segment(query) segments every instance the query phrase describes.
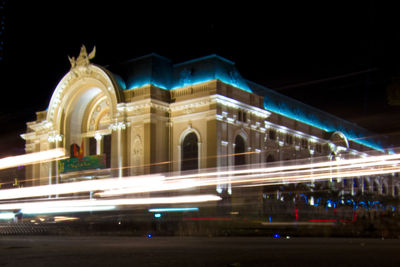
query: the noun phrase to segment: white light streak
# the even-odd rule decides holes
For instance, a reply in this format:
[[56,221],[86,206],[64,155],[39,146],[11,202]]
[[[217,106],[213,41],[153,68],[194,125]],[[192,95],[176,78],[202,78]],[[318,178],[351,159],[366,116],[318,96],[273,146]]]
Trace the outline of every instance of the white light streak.
[[10,168],[25,165],[33,164],[45,161],[59,159],[65,156],[65,152],[64,149],[59,148],[57,149],[49,150],[45,151],[27,154],[17,156],[13,156],[0,159],[0,169]]
[[6,220],[13,219],[15,216],[15,214],[11,212],[2,212],[4,213],[0,213],[0,220]]
[[59,200],[47,201],[21,202],[16,203],[0,204],[0,210],[21,210],[22,213],[29,214],[44,214],[53,213],[76,212],[84,212],[95,211],[110,210],[114,209],[118,206],[148,205],[151,204],[172,204],[193,203],[197,203],[222,200],[219,196],[213,195],[187,195],[183,196],[166,197],[148,198],[131,198],[109,199],[66,200],[58,201]]
[[44,214],[63,213],[67,213],[84,212],[103,211],[107,211],[115,209],[115,206],[101,206],[95,207],[97,206],[92,206],[84,207],[86,206],[82,206],[80,207],[56,207],[58,208],[52,207],[43,207],[39,208],[33,207],[28,207],[21,210],[21,213],[26,214]]
[[110,179],[94,180],[59,184],[21,188],[9,189],[4,190],[0,190],[0,200],[24,198],[45,196],[48,195],[57,195],[73,193],[85,192],[102,190],[119,189],[125,187],[142,187],[151,184],[157,184],[161,182],[164,177],[160,175],[145,176],[129,177],[121,179],[112,178]]
[[[271,184],[304,182],[336,178],[367,176],[400,172],[400,155],[396,154],[353,159],[303,164],[257,168],[250,166],[244,169],[212,171],[166,177],[162,175],[148,175],[119,178],[115,178],[42,186],[0,190],[0,200],[6,200],[53,195],[59,195],[84,192],[94,192],[96,196],[104,198],[109,197],[127,196],[140,193],[191,189],[210,186],[232,185],[239,186],[257,186]],[[126,205],[135,205],[159,203],[171,203],[175,198],[123,198],[115,200],[103,199],[88,203],[77,205],[88,207],[95,205],[107,205],[111,206]],[[189,203],[191,199],[176,199],[177,203]],[[194,202],[199,202],[198,196],[191,196]],[[217,201],[218,199],[209,199],[205,201]],[[60,205],[61,201],[54,201]]]

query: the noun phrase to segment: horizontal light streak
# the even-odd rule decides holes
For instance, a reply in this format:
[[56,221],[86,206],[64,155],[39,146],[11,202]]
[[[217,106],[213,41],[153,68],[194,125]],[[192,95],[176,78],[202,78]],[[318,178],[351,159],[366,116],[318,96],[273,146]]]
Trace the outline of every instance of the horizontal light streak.
[[335,166],[346,165],[371,162],[384,161],[392,160],[396,159],[400,159],[400,154],[391,154],[393,155],[374,156],[365,158],[349,159],[337,161],[327,161],[315,163],[303,164],[292,165],[286,166],[268,167],[262,168],[256,168],[237,170],[232,170],[211,172],[177,176],[167,177],[167,179],[178,179],[193,178],[211,176],[234,175],[251,172],[256,173],[262,172],[267,173],[283,171],[292,170],[309,169],[313,169],[323,167]]
[[[364,176],[400,172],[400,154],[388,155],[344,160],[282,166],[259,168],[250,168],[237,170],[231,170],[215,171],[177,176],[166,177],[162,175],[147,175],[122,178],[113,178],[33,187],[0,190],[0,200],[4,200],[45,196],[52,195],[59,195],[86,192],[94,192],[96,196],[108,197],[150,192],[179,190],[226,184],[234,184],[237,186],[257,186],[275,183],[287,183],[312,181],[325,179]],[[148,204],[146,199],[142,204]],[[120,204],[108,204],[111,205],[122,205]]]
[[196,211],[200,210],[196,207],[187,207],[183,208],[158,208],[150,209],[147,211],[152,212],[178,212],[183,211],[181,212],[192,211]]
[[11,212],[2,212],[4,213],[0,213],[0,220],[6,220],[13,219],[15,216],[15,214]]
[[[179,179],[179,175],[173,179],[169,179],[163,183],[149,185],[142,188],[138,187],[132,188],[127,187],[123,189],[109,190],[97,194],[102,197],[148,192],[175,190],[185,189],[199,187],[210,186],[220,184],[229,184],[248,183],[268,181],[270,182],[294,180],[305,179],[303,180],[318,179],[324,179],[336,177],[340,177],[344,175],[349,175],[342,169],[366,169],[363,171],[359,171],[355,173],[351,173],[352,176],[363,176],[377,173],[365,168],[369,168],[387,164],[390,165],[395,165],[400,163],[400,161],[373,161],[365,163],[361,163],[345,165],[340,161],[334,161],[338,164],[328,164],[328,167],[311,169],[295,169],[294,166],[278,167],[281,171],[269,172],[269,168],[258,169],[259,172],[254,173],[254,170],[250,169],[246,170],[228,171],[219,172],[225,175],[213,176],[214,173],[209,173],[210,178],[203,174],[201,179],[194,179],[190,176],[182,176],[185,177],[190,177],[193,179]],[[378,173],[387,173],[399,171],[399,168],[395,168],[390,171],[384,170],[379,171]],[[301,173],[309,173],[304,175],[298,175]],[[289,169],[287,172],[282,170]],[[320,167],[325,165],[319,164]],[[294,172],[296,175],[292,176]]]
[[92,211],[104,209],[108,210],[113,209],[117,206],[145,205],[152,204],[169,204],[192,203],[197,203],[221,200],[221,197],[214,195],[186,195],[184,196],[148,198],[128,198],[100,200],[96,199],[74,200],[68,200],[56,201],[58,200],[48,201],[22,202],[14,203],[0,204],[0,210],[21,210],[22,213],[32,214],[49,213],[69,212]]
[[23,198],[36,197],[51,195],[71,194],[74,193],[107,190],[116,188],[131,187],[138,187],[145,186],[151,184],[155,184],[163,180],[163,176],[157,175],[150,175],[148,176],[143,176],[122,178],[122,179],[115,178],[96,180],[85,181],[68,183],[40,186],[20,188],[0,190],[0,200]]
[[162,191],[177,190],[190,188],[200,186],[200,180],[180,180],[176,180],[162,181],[151,183],[147,183],[143,186],[137,186],[133,187],[125,186],[121,189],[117,189],[107,190],[104,192],[97,193],[96,195],[103,197],[107,197],[120,195],[129,194],[149,192]]
[[[250,187],[277,184],[294,183],[307,182],[311,180],[313,181],[329,179],[365,176],[375,175],[388,174],[395,172],[399,172],[400,170],[399,168],[394,169],[392,168],[382,168],[378,170],[371,170],[359,171],[355,170],[346,172],[335,173],[335,172],[317,174],[301,175],[285,176],[283,180],[281,177],[273,177],[265,179],[249,179],[241,182],[248,183],[241,187]],[[257,183],[258,184],[249,184],[252,183]],[[259,182],[265,182],[261,184]]]
[[79,220],[79,218],[77,217],[73,217],[59,216],[55,216],[54,218],[54,222],[58,222],[71,221]]
[[84,212],[105,211],[107,211],[112,210],[116,208],[115,206],[88,206],[70,207],[66,206],[68,207],[42,207],[38,208],[34,207],[28,207],[21,210],[20,212],[24,214],[44,214],[63,213],[67,213]]
[[66,155],[64,149],[60,149],[55,149],[27,154],[15,156],[8,157],[0,159],[0,169],[4,169],[9,168],[25,165],[33,164],[45,161],[53,160],[62,158]]

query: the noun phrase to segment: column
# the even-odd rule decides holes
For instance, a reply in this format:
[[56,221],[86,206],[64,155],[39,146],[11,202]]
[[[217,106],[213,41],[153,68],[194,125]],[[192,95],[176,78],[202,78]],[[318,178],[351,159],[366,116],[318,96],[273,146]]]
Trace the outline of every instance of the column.
[[201,168],[201,164],[202,160],[201,162],[202,152],[202,143],[200,142],[198,142],[198,170],[202,169]]
[[123,164],[123,160],[122,141],[122,130],[125,130],[127,125],[125,122],[116,122],[112,124],[111,124],[109,128],[113,131],[117,131],[117,162],[118,172],[118,176],[120,179],[123,175],[123,169],[122,171]]
[[178,153],[177,152],[178,156],[178,161],[177,159],[178,165],[178,170],[180,173],[181,169],[181,162],[182,158],[181,151],[181,145],[177,145]]
[[102,142],[103,136],[101,134],[97,133],[94,136],[94,137],[96,141],[96,155],[101,155],[103,153],[103,149]]

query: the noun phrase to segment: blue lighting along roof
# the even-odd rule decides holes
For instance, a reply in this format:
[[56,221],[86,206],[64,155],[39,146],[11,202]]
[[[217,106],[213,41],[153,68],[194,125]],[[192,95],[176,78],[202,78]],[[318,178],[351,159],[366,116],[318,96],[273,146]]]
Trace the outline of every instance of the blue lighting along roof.
[[275,113],[285,116],[328,132],[333,132],[340,131],[351,141],[355,142],[379,151],[384,152],[382,141],[374,137],[375,134],[355,124],[339,118],[333,115],[307,105],[301,102],[280,94],[263,86],[250,82],[249,83],[255,94],[264,96],[264,108]]
[[285,96],[265,87],[244,79],[235,67],[235,63],[219,56],[215,54],[173,65],[171,60],[154,53],[125,62],[109,68],[112,73],[117,73],[116,79],[122,90],[134,89],[147,85],[153,85],[166,90],[172,90],[186,86],[198,84],[217,79],[227,84],[245,91],[259,95],[264,96],[264,108],[270,111],[326,131],[331,132],[340,131],[350,140],[368,147],[384,152],[381,140],[372,137],[374,134],[354,124]]
[[134,59],[109,68],[114,73],[116,73],[122,78],[117,80],[123,90],[134,89],[150,84],[166,90],[171,90],[186,86],[198,84],[216,79],[240,89],[244,90],[248,92],[252,92],[246,82],[237,70],[234,63],[215,54],[173,65],[170,59],[154,54],[149,55]]
[[246,82],[241,76],[235,66],[234,62],[228,60],[217,55],[212,55],[174,65],[174,81],[171,90],[185,86],[197,84],[217,79],[225,83],[248,92],[252,92],[252,91]]

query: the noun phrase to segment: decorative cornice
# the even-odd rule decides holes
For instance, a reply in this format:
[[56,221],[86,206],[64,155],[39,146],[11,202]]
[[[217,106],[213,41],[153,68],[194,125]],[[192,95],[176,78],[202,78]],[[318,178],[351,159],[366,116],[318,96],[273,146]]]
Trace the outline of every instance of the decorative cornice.
[[171,111],[183,111],[188,114],[188,113],[192,113],[195,109],[200,107],[207,106],[214,102],[212,97],[211,96],[207,96],[205,97],[197,98],[193,100],[193,99],[188,100],[184,101],[181,101],[177,103],[170,104],[170,107]]
[[231,98],[217,94],[212,96],[217,103],[222,105],[228,107],[236,109],[240,109],[244,110],[250,114],[259,118],[264,119],[268,118],[271,114],[272,113],[268,111],[251,105],[245,104],[241,102]]

